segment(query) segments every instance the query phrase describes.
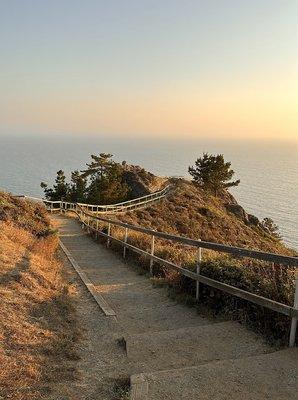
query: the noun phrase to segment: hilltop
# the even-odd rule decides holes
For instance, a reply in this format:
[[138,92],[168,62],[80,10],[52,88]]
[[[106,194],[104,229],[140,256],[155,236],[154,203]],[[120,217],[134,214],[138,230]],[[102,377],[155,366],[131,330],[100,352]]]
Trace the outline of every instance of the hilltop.
[[280,239],[270,232],[257,217],[248,213],[239,205],[234,197],[226,190],[224,190],[216,196],[209,193],[185,179],[169,179],[167,183],[171,184],[172,188],[168,196],[158,203],[153,204],[146,208],[117,215],[117,219],[127,223],[139,225],[171,234],[185,236],[196,239],[236,246],[245,247],[284,254],[292,254],[292,251],[283,244]]

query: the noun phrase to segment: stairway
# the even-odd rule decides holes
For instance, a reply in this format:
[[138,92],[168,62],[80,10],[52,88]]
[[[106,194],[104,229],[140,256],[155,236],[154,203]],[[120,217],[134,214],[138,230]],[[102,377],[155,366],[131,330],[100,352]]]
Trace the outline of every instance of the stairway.
[[187,368],[169,370],[133,375],[131,379],[131,399],[136,400],[210,400],[292,400],[298,399],[298,385],[297,381],[298,373],[298,349],[288,349],[269,354],[252,356],[248,357],[208,362],[208,363]]
[[103,297],[116,314],[118,339],[125,345],[126,357],[123,365],[127,374],[131,377],[130,400],[268,400],[298,400],[298,349],[288,349],[277,351],[264,342],[261,337],[253,333],[237,322],[210,320],[197,314],[196,310],[177,303],[169,298],[163,288],[154,288],[147,277],[139,274],[109,250],[95,242],[91,237],[83,233],[75,220],[59,217],[52,217],[60,224],[59,231],[63,243],[84,272],[92,282],[95,291]]

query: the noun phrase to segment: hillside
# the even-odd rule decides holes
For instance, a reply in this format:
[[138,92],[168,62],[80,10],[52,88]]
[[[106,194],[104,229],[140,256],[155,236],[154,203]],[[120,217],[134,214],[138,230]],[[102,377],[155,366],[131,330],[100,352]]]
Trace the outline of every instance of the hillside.
[[74,380],[76,372],[69,363],[77,357],[76,345],[79,334],[73,304],[73,287],[67,280],[64,274],[62,266],[57,256],[58,237],[52,233],[48,217],[44,208],[35,204],[14,198],[5,193],[0,193],[0,299],[1,303],[0,326],[0,362],[1,366],[0,377],[0,398],[18,400],[38,400],[51,398],[56,382],[68,382]]
[[129,186],[130,192],[130,197],[135,198],[143,196],[159,190],[164,186],[168,179],[161,177],[157,176],[152,173],[147,171],[143,168],[139,166],[122,163],[123,171],[123,179],[125,183]]
[[189,181],[182,179],[172,179],[170,181],[173,187],[172,191],[165,199],[146,208],[139,210],[117,215],[117,219],[132,224],[141,225],[156,230],[197,239],[231,245],[245,247],[284,254],[292,254],[292,251],[288,249],[275,237],[264,228],[256,217],[246,212],[229,192],[224,191],[217,197],[211,195],[202,189],[196,186]]
[[[170,194],[160,201],[146,208],[117,215],[114,218],[130,224],[137,225],[172,234],[219,243],[287,255],[296,254],[265,228],[256,217],[249,214],[238,204],[232,195],[224,191],[216,197],[195,186],[191,182],[181,179],[171,180],[173,188]],[[201,274],[247,291],[264,296],[285,304],[292,305],[294,296],[294,269],[269,263],[254,260],[233,258],[217,252],[202,250]],[[208,312],[221,313],[234,319],[242,320],[271,339],[276,339],[287,342],[289,325],[287,318],[282,315],[275,313],[206,286],[201,284],[201,292],[200,303],[208,306]],[[169,286],[171,295],[194,304],[195,285],[193,281],[168,268],[154,264],[153,271],[154,276],[153,280],[156,284]],[[161,239],[156,239],[154,254],[159,257],[173,262],[193,271],[196,270],[198,255],[196,249]],[[151,244],[150,237],[138,232],[128,231],[128,243],[150,252]],[[149,268],[149,263],[145,257],[136,255],[129,252],[127,258],[141,266],[146,272]],[[112,234],[123,241],[123,229],[114,228]],[[122,249],[115,243],[111,246],[117,251]]]

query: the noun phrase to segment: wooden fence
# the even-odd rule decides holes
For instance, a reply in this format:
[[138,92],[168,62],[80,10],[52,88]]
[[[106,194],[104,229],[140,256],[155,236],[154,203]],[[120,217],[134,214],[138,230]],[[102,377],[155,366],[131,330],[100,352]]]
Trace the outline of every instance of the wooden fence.
[[[119,221],[96,215],[79,204],[66,202],[60,202],[59,211],[65,213],[69,211],[74,212],[77,216],[80,222],[90,231],[107,238],[107,246],[112,240],[123,245],[123,257],[125,257],[127,249],[147,257],[150,261],[150,272],[152,275],[152,270],[153,262],[177,270],[181,274],[196,281],[196,298],[199,299],[200,282],[204,284],[250,302],[288,316],[291,320],[289,343],[290,348],[294,346],[296,337],[298,314],[298,275],[296,269],[294,304],[291,306],[275,301],[205,276],[200,273],[202,258],[202,249],[207,249],[228,254],[236,258],[247,258],[270,262],[294,268],[298,268],[298,257],[285,256],[271,253],[230,246],[172,235],[137,226],[132,225]],[[198,249],[198,259],[196,272],[193,272],[159,257],[154,254],[155,238],[159,238],[193,247]],[[133,231],[142,233],[151,237],[151,251],[148,252],[133,245],[128,243],[129,235],[129,231]],[[124,228],[124,241],[112,236],[111,226],[115,226]],[[101,221],[107,225],[107,233],[98,228]],[[57,202],[53,202],[55,207]]]

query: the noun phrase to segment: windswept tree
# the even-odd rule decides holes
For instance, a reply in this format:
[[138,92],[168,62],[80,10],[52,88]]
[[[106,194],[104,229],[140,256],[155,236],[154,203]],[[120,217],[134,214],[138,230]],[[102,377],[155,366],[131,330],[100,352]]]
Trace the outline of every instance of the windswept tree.
[[86,202],[94,204],[111,204],[127,200],[129,196],[130,190],[124,178],[124,166],[113,161],[111,154],[101,153],[98,155],[91,155],[91,163],[87,163],[87,169],[80,171],[76,170],[71,173],[71,182],[67,183],[63,170],[58,170],[55,182],[52,188],[48,188],[47,184],[42,181],[41,186],[44,190],[46,199],[54,201],[57,200],[64,200],[74,202]]
[[88,168],[85,170],[81,171],[84,178],[91,176],[96,176],[102,179],[105,175],[106,173],[114,163],[112,159],[113,155],[108,153],[100,153],[99,156],[95,155],[91,155],[92,160],[90,164],[86,164]]
[[281,233],[280,235],[279,229],[277,225],[271,218],[265,217],[261,223],[262,227],[272,236],[279,240],[283,239],[282,238]]
[[91,155],[92,160],[90,164],[87,163],[87,169],[82,172],[82,177],[88,177],[90,180],[90,184],[87,191],[87,201],[94,204],[112,204],[128,199],[129,188],[123,179],[123,168],[120,164],[116,163],[112,160],[113,155],[105,153],[100,153],[99,156]]
[[210,155],[207,153],[203,153],[203,156],[199,158],[195,161],[195,166],[190,166],[188,170],[193,179],[194,183],[203,188],[217,195],[220,190],[239,185],[240,180],[232,181],[231,180],[234,175],[234,172],[231,168],[231,162],[225,162],[223,154],[214,155]]
[[41,186],[44,190],[45,195],[46,199],[53,201],[62,200],[67,200],[68,195],[69,185],[70,184],[66,183],[66,178],[63,170],[58,170],[56,176],[55,183],[52,188],[48,188],[48,186],[45,182],[41,182]]
[[68,197],[71,202],[85,202],[86,198],[87,188],[87,181],[78,170],[76,170],[71,173],[71,183],[70,185]]

